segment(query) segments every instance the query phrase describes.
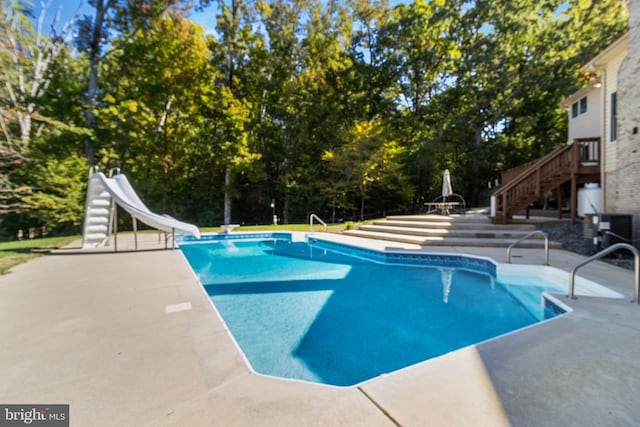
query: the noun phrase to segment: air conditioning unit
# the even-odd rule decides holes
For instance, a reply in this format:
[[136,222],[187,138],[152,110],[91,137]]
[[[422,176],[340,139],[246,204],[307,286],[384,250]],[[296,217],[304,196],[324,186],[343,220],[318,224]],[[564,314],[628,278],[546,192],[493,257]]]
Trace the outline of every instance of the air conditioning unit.
[[616,214],[599,213],[595,214],[585,214],[584,218],[583,233],[585,244],[592,252],[596,252],[617,243],[631,243],[633,234],[632,231],[632,216],[625,214]]

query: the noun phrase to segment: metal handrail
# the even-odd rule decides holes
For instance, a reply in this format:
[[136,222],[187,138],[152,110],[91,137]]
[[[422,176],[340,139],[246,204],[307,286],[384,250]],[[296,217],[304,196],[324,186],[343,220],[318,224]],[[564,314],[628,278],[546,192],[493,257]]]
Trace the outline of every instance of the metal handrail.
[[630,244],[624,243],[618,243],[602,250],[579,264],[571,270],[569,290],[568,298],[576,299],[575,292],[575,279],[576,271],[583,266],[591,262],[618,250],[619,249],[627,249],[634,254],[634,277],[635,287],[634,298],[633,302],[640,304],[639,296],[640,292],[640,251]]
[[545,252],[544,255],[544,265],[549,265],[549,241],[547,233],[540,230],[535,230],[518,240],[512,244],[507,248],[507,263],[511,263],[511,249],[517,244],[527,239],[536,234],[542,234],[545,240],[544,247]]
[[323,231],[326,231],[327,229],[327,224],[320,218],[314,213],[310,214],[310,231],[313,231],[313,225],[314,219],[318,222],[322,224],[324,228],[323,227]]

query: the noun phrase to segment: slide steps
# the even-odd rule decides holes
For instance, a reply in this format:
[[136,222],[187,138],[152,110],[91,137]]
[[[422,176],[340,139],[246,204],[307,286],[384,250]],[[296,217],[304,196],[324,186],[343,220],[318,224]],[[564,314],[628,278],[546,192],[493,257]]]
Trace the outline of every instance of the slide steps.
[[101,247],[108,244],[108,240],[111,233],[111,220],[113,212],[112,199],[110,193],[101,186],[95,184],[91,186],[91,181],[87,193],[87,197],[85,213],[85,221],[83,231],[83,241],[82,248],[84,249]]

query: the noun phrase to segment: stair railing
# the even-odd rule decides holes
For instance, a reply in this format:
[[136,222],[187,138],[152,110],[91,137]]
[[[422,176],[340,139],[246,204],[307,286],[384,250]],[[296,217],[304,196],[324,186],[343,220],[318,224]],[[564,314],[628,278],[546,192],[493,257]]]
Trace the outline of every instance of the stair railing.
[[626,249],[633,253],[634,257],[634,300],[630,301],[640,304],[639,293],[640,295],[640,251],[633,246],[627,243],[618,243],[602,250],[584,261],[573,268],[570,273],[570,280],[568,297],[572,299],[576,299],[575,292],[575,276],[578,269],[588,264],[620,249]]
[[327,224],[320,218],[314,213],[313,213],[311,214],[310,215],[310,231],[313,231],[314,219],[319,223],[323,225],[323,231],[326,231],[327,229]]
[[557,148],[549,154],[533,164],[519,175],[519,176],[496,191],[494,195],[496,199],[496,215],[500,214],[505,223],[513,206],[509,206],[514,201],[521,201],[528,204],[532,194],[536,197],[541,196],[542,185],[542,181],[556,173],[570,173],[572,148],[571,145],[564,145]]
[[559,178],[570,179],[572,175],[578,173],[581,168],[592,166],[599,167],[599,138],[576,139],[573,143],[559,146],[549,154],[533,162],[516,177],[512,181],[508,182],[494,193],[495,201],[495,216],[499,213],[505,223],[511,210],[515,210],[512,205],[516,201],[527,204],[532,201],[532,197],[539,198],[544,191],[548,191],[542,184],[546,182],[556,183]]
[[523,241],[528,239],[534,235],[539,234],[543,235],[545,240],[544,245],[544,265],[549,265],[549,241],[547,233],[540,230],[536,230],[529,233],[525,236],[510,245],[507,249],[507,263],[511,263],[511,249],[519,243]]

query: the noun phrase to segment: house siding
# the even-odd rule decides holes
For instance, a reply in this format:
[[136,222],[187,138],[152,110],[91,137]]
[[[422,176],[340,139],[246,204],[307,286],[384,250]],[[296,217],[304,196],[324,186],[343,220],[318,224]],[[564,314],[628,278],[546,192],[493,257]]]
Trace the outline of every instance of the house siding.
[[638,77],[640,73],[640,50],[636,47],[640,45],[640,2],[630,2],[630,16],[629,47],[627,56],[621,65],[618,77],[618,115],[616,170],[615,201],[611,207],[612,212],[640,214],[640,83]]
[[611,95],[618,92],[618,76],[621,65],[626,56],[627,48],[619,53],[607,63],[604,78],[602,96],[602,117],[600,121],[602,124],[602,137],[604,154],[603,157],[603,162],[601,166],[605,175],[604,178],[605,185],[613,190],[605,192],[605,197],[604,206],[606,210],[615,205],[616,199],[611,197],[615,194],[615,186],[612,185],[612,181],[616,181],[612,177],[617,169],[617,139],[612,142],[611,135],[610,119],[611,115]]
[[[577,138],[589,138],[601,136],[601,131],[600,116],[602,108],[601,105],[601,89],[594,88],[583,96],[587,98],[587,110],[586,112],[575,117],[572,117],[571,106],[569,106],[569,142],[570,142]],[[579,100],[575,101],[579,103]]]
[[618,91],[619,72],[626,56],[628,48],[621,51],[607,63],[606,67],[603,100],[603,116],[602,120],[604,128],[603,129],[603,136],[602,140],[611,144],[610,125],[611,106],[610,102],[612,94]]
[[617,141],[614,145],[617,147],[616,167],[616,179],[611,182],[609,188],[615,188],[614,200],[611,205],[609,212],[633,214],[633,231],[632,240],[635,247],[640,248],[640,89],[639,79],[640,71],[640,1],[629,1],[629,42],[628,54],[622,63],[618,76],[618,90],[617,94],[618,102]]

